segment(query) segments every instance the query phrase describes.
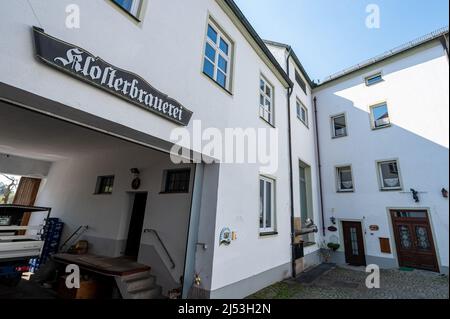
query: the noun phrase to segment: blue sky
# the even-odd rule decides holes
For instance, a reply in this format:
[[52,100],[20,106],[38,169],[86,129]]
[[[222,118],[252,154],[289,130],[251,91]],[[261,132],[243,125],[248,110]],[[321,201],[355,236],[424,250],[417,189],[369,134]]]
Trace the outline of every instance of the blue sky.
[[[238,5],[262,38],[291,44],[312,80],[320,79],[386,51],[435,30],[448,25],[449,15],[449,0],[444,0],[234,0]],[[366,6],[370,4],[377,4],[380,9],[380,29],[370,29],[366,27]]]

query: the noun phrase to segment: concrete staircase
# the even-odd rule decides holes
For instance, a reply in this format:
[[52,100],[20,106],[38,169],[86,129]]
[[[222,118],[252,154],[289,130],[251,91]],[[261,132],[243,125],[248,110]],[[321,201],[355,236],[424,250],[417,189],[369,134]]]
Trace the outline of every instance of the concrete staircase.
[[156,284],[156,277],[150,274],[150,271],[144,271],[146,272],[141,272],[130,275],[119,277],[115,277],[116,283],[121,295],[123,299],[163,299],[162,290],[161,286]]

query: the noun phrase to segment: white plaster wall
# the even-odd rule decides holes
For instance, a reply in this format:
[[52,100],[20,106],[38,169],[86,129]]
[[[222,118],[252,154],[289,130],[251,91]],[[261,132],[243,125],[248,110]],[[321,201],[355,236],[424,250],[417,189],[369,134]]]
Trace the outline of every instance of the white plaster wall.
[[[294,85],[290,103],[292,144],[293,168],[294,213],[296,217],[300,217],[299,161],[302,161],[311,167],[312,201],[311,205],[313,212],[313,219],[316,225],[321,226],[320,207],[317,158],[315,139],[314,112],[312,97],[313,97],[311,87],[307,84],[306,94],[297,83],[295,79],[295,70],[304,75],[291,57],[289,60],[289,76]],[[288,52],[287,49],[272,45],[267,45],[270,50],[279,63],[287,73],[286,61]],[[309,127],[306,127],[297,116],[296,103],[298,98],[308,109]],[[315,245],[305,247],[304,252],[306,255],[318,250],[321,242],[321,232],[314,234]],[[305,265],[306,268],[313,265]],[[305,82],[307,82],[304,76]]]
[[[128,151],[111,151],[63,160],[54,163],[46,180],[45,186],[40,191],[36,202],[39,206],[52,207],[52,216],[61,218],[65,224],[63,240],[69,236],[78,226],[88,225],[89,229],[85,234],[88,238],[93,238],[92,253],[105,254],[101,247],[96,247],[96,243],[106,242],[112,245],[119,244],[114,252],[110,254],[114,257],[122,254],[120,244],[125,244],[127,238],[132,206],[131,186],[132,176],[130,168],[137,167],[141,172],[141,178],[142,184],[139,191],[148,192],[145,217],[143,227],[156,229],[175,262],[176,268],[172,270],[169,262],[158,243],[152,234],[142,234],[141,244],[148,245],[153,245],[172,276],[174,281],[178,282],[183,273],[188,223],[189,219],[192,187],[193,171],[191,173],[191,185],[189,193],[181,194],[160,194],[163,181],[163,171],[167,169],[185,167],[192,165],[176,166],[169,161],[168,155],[161,153],[131,146]],[[114,175],[115,177],[112,195],[94,195],[97,176]],[[140,260],[146,256],[139,256]]]
[[33,177],[41,178],[47,176],[48,173],[51,166],[51,162],[27,158],[5,154],[0,153],[0,172],[2,173],[22,176]]
[[[326,220],[330,226],[329,218],[333,215],[339,219],[351,219],[362,220],[365,233],[366,254],[378,257],[395,258],[395,244],[388,214],[388,208],[425,208],[429,210],[440,265],[448,267],[449,206],[448,199],[442,198],[441,189],[449,187],[448,179],[449,97],[449,70],[448,59],[442,46],[437,40],[429,44],[425,45],[321,87],[315,91],[318,101],[320,136],[320,144],[322,157]],[[379,188],[375,160],[398,158],[404,191],[408,191],[412,188],[424,193],[420,195],[420,203],[415,203],[410,194],[397,191],[381,192]],[[381,130],[371,130],[369,114],[369,106],[387,100],[392,126]],[[352,164],[355,188],[355,193],[336,193],[335,178],[335,165]],[[348,137],[331,139],[330,116],[343,112],[347,114]],[[364,81],[365,76],[382,71],[384,82],[366,88]],[[384,254],[380,252],[378,237],[389,237],[393,254]],[[368,229],[368,225],[379,225],[381,230],[371,233]],[[328,232],[328,237],[333,233]]]

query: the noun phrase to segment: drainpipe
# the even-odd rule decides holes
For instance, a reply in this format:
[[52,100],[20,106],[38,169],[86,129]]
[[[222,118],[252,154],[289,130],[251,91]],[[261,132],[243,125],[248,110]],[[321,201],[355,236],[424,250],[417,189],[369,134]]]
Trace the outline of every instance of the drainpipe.
[[[293,182],[293,175],[292,152],[292,148],[291,125],[291,105],[290,100],[294,87],[290,86],[287,91],[287,99],[288,121],[288,140],[289,148],[288,146],[289,153],[290,187],[290,197],[291,219],[291,247],[292,259],[291,263],[292,269],[292,277],[296,278],[295,255],[295,250],[294,243],[295,239],[294,216],[294,205]],[[289,78],[290,74],[290,68],[289,61],[292,53],[292,49],[293,48],[289,47],[287,56],[286,61],[286,72]]]
[[322,168],[321,160],[319,142],[318,122],[317,109],[317,97],[315,96],[313,100],[314,105],[315,127],[316,142],[316,146],[318,165],[319,190],[320,206],[321,215],[322,233],[324,237],[326,235],[325,230],[324,210],[323,210],[322,179],[322,175],[321,166]]

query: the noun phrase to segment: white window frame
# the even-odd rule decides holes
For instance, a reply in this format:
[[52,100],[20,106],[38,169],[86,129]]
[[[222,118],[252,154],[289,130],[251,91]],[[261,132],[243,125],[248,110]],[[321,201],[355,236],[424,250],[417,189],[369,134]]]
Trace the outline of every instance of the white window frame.
[[[232,56],[234,48],[233,43],[228,35],[224,33],[214,20],[210,17],[207,22],[205,37],[205,43],[203,48],[202,59],[202,73],[222,88],[231,93],[232,73]],[[214,71],[213,78],[208,74],[204,71],[205,67],[205,58],[213,65]],[[215,50],[215,58],[213,62],[206,54],[207,43]],[[208,36],[208,32],[210,26],[217,34],[217,39],[215,44]],[[227,68],[226,72],[222,72],[225,71],[219,68],[219,55],[227,62]],[[218,71],[225,74],[226,78],[225,83],[225,87],[221,85],[218,80]],[[220,49],[220,40],[223,40],[228,46],[228,56]]]
[[[341,114],[337,114],[330,117],[331,131],[331,135],[333,139],[342,138],[348,136],[348,123],[346,113],[339,113]],[[340,117],[344,117],[345,123],[345,134],[343,135],[336,135],[335,132],[335,119],[340,118]]]
[[[386,128],[391,126],[391,119],[389,109],[387,102],[382,102],[380,103],[379,103],[369,106],[369,110],[370,116],[371,126],[372,130],[376,130]],[[389,123],[383,125],[377,126],[376,125],[374,116],[373,111],[376,108],[382,106],[386,106],[386,107],[388,114]]]
[[[400,169],[400,164],[398,159],[388,159],[386,160],[380,160],[376,162],[377,172],[379,182],[379,186],[381,191],[399,190],[403,190],[403,186]],[[383,163],[384,164],[390,163],[394,163],[395,161],[397,168],[398,179],[399,181],[399,186],[388,187],[384,185],[384,179],[381,167]]]
[[[353,173],[353,169],[351,165],[340,165],[335,167],[336,177],[336,184],[337,192],[339,193],[343,193],[354,192],[355,190],[355,186]],[[349,189],[342,189],[341,186],[341,177],[340,173],[342,169],[346,169],[351,172],[350,173],[352,185],[353,186]]]
[[[259,102],[259,114],[261,119],[273,126],[275,122],[274,123],[275,118],[274,113],[274,88],[272,84],[262,75],[260,75],[259,90],[259,96],[258,94]],[[269,97],[266,90],[268,87],[270,90],[271,96]],[[266,103],[268,100],[270,104],[268,109]],[[263,99],[263,104],[261,104],[261,96]],[[261,88],[261,83],[264,83],[263,88]],[[269,118],[265,118],[267,114]]]
[[[259,180],[259,189],[261,181],[265,182],[264,183],[263,198],[263,203],[260,198],[259,203],[259,211],[258,218],[259,232],[263,235],[269,233],[276,233],[276,219],[275,221],[276,216],[275,207],[276,207],[275,203],[276,197],[276,183],[275,179],[260,175]],[[270,183],[272,187],[271,188],[271,219],[272,224],[268,228],[266,224],[266,215],[267,217],[266,206],[267,196],[266,192],[267,190],[266,183]],[[260,219],[261,211],[262,209],[263,227],[261,227],[260,223]],[[260,197],[260,188],[259,190],[259,199]]]
[[[309,127],[309,117],[308,108],[302,103],[300,99],[297,99],[296,103],[297,113],[297,117],[308,129]],[[306,119],[302,119],[301,115],[301,111],[303,108],[305,115]]]
[[[379,83],[384,81],[382,72],[378,72],[376,73],[375,73],[365,77],[365,82],[366,86],[372,86]],[[376,78],[378,77],[381,78],[377,81],[372,83],[369,83],[370,80]]]

